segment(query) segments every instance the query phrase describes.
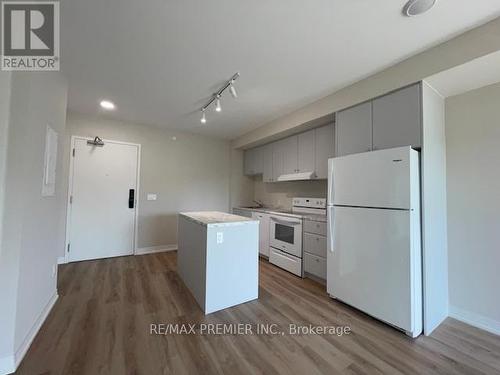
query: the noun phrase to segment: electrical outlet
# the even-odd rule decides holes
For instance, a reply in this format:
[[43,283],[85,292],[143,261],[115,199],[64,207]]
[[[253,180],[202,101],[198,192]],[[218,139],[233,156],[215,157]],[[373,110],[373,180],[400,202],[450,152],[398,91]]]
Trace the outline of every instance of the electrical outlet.
[[224,232],[217,232],[217,244],[220,244],[224,242],[223,233]]

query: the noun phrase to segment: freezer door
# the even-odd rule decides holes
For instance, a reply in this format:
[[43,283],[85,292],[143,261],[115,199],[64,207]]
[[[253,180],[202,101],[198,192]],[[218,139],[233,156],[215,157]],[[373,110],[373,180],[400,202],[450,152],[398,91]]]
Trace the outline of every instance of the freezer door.
[[[328,201],[330,205],[336,205],[409,209],[413,203],[412,194],[418,194],[419,189],[418,178],[418,152],[413,150],[409,147],[398,148],[350,155],[329,160],[329,170]],[[411,182],[416,180],[416,184]]]
[[415,227],[414,219],[412,211],[340,207],[329,207],[329,222],[332,231],[329,235],[329,243],[327,255],[327,290],[330,295],[374,317],[405,330],[414,337],[421,333],[422,327],[420,248],[418,238],[414,238],[418,233]]

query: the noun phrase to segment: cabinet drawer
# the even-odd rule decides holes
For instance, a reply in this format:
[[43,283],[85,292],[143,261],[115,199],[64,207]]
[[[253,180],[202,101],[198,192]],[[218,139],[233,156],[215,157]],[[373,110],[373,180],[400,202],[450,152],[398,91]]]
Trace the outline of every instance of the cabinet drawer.
[[294,274],[298,276],[302,277],[302,259],[293,256],[276,249],[270,247],[270,252],[269,261],[273,264]]
[[304,232],[312,233],[321,235],[326,237],[327,233],[327,223],[325,222],[318,222],[309,220],[305,220],[304,225]]
[[326,258],[320,257],[313,254],[304,253],[304,271],[309,274],[313,275],[322,279],[326,279],[327,267]]
[[327,246],[326,237],[314,234],[304,233],[304,251],[310,253],[323,257],[326,257],[327,250]]

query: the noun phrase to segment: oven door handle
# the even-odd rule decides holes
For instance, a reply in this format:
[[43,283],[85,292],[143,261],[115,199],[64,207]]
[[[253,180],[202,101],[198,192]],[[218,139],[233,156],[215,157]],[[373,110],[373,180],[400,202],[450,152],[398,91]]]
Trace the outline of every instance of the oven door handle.
[[277,218],[273,216],[271,218],[272,222],[273,221],[280,224],[287,225],[300,225],[301,223],[301,221],[291,221],[278,218]]

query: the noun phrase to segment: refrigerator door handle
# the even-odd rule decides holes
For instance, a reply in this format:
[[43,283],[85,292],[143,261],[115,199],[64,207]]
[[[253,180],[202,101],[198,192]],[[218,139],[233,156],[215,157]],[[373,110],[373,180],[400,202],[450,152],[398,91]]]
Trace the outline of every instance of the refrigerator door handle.
[[328,172],[327,191],[328,189],[327,196],[327,205],[333,205],[333,183],[334,185],[333,176],[333,158],[328,160]]
[[327,244],[327,248],[328,252],[332,252],[333,254],[334,248],[333,250],[334,236],[334,229],[335,225],[334,220],[334,207],[332,206],[328,207],[327,218],[328,228],[327,235],[328,239]]

